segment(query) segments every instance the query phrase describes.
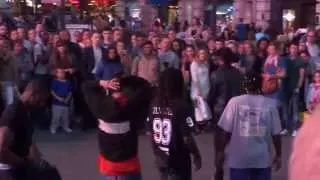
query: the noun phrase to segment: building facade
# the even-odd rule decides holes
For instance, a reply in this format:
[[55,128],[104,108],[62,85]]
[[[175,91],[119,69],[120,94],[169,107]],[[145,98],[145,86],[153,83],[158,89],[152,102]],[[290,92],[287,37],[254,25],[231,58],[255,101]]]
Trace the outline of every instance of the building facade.
[[[316,19],[320,14],[320,4],[316,6],[316,2],[320,2],[320,0],[234,0],[235,14],[235,23],[239,22],[241,18],[247,23],[254,23],[263,28],[267,28],[270,24],[279,31],[287,27],[289,23],[293,27],[297,28],[315,24],[320,21]],[[315,16],[317,8],[318,16]]]

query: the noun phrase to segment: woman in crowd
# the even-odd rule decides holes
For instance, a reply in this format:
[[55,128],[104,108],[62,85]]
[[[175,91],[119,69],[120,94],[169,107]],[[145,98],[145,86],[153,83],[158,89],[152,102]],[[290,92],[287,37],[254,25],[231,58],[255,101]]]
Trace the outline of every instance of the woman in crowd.
[[[207,103],[209,91],[210,91],[210,65],[208,59],[208,53],[206,49],[200,49],[198,52],[198,57],[192,62],[190,67],[191,77],[191,98],[194,103],[196,108],[200,105],[200,101],[205,101],[203,102]],[[201,124],[205,121],[210,119],[201,118],[197,119],[196,117],[196,121],[200,122]]]
[[[50,58],[50,68],[52,72],[56,72],[55,71],[55,69],[60,68],[58,69],[63,69],[67,71],[71,74],[75,71],[74,62],[75,62],[75,58],[69,51],[67,45],[60,41],[59,40],[56,44],[56,47],[52,54]],[[56,73],[52,73],[54,74]]]
[[121,63],[123,65],[124,71],[125,74],[129,74],[131,73],[132,63],[132,58],[128,53],[128,51],[126,47],[124,42],[122,41],[118,41],[116,44],[117,53],[119,54]]
[[279,52],[278,46],[273,43],[268,46],[268,56],[265,63],[264,64],[263,71],[264,85],[268,86],[269,88],[268,92],[264,91],[265,95],[275,100],[276,104],[280,109],[283,104],[283,96],[282,91],[283,87],[282,82],[283,80],[286,76],[286,72],[285,61],[280,57]]
[[183,53],[182,63],[182,67],[181,68],[184,79],[185,84],[186,84],[188,88],[190,84],[191,73],[190,75],[190,67],[192,62],[196,60],[195,51],[194,47],[190,45],[187,45]]
[[257,43],[257,55],[261,60],[265,61],[268,55],[267,48],[268,50],[268,46],[270,42],[267,38],[261,38]]
[[318,104],[320,104],[320,71],[317,71],[314,75],[313,79],[313,83],[310,84],[307,95],[307,99],[306,103],[307,109],[309,113],[313,113],[313,112]]
[[171,43],[171,50],[176,53],[176,54],[179,58],[180,60],[182,57],[182,53],[184,49],[184,45],[177,39],[175,41],[174,39]]
[[117,52],[116,48],[112,47],[111,47],[106,50],[104,59],[99,63],[96,72],[96,79],[101,80],[111,80],[116,74],[120,74],[124,73],[124,69],[122,64],[121,63],[121,59]]

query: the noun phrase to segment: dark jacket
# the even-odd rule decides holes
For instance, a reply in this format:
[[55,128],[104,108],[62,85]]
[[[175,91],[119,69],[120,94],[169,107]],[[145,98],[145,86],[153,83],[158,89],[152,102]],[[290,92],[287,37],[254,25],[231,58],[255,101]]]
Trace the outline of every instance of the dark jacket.
[[[86,80],[93,79],[89,77],[93,77],[92,71],[94,68],[95,64],[95,60],[93,47],[86,47],[88,48],[84,48],[83,52],[82,61],[82,69],[81,71],[83,76]],[[103,48],[101,48],[103,54],[103,52],[106,50]],[[103,55],[102,53],[102,58],[101,61],[103,59]]]
[[212,108],[212,112],[214,116],[213,120],[217,123],[224,109],[228,102],[232,97],[240,95],[240,83],[242,75],[241,74],[238,70],[232,67],[219,67],[216,71],[211,74],[211,87],[208,99],[209,103]]

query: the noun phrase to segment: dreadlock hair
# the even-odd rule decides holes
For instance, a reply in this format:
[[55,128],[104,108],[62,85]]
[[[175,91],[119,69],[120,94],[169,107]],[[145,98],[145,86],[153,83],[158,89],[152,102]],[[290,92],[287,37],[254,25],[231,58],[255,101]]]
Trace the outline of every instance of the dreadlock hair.
[[262,80],[262,76],[257,73],[251,72],[247,72],[243,77],[241,83],[241,90],[242,94],[261,94]]
[[184,82],[183,77],[181,71],[178,70],[173,68],[169,68],[167,69],[161,73],[159,82],[159,86],[156,98],[155,98],[157,103],[162,107],[167,107],[171,104],[172,100],[181,99],[183,98],[184,94],[183,92],[184,88]]

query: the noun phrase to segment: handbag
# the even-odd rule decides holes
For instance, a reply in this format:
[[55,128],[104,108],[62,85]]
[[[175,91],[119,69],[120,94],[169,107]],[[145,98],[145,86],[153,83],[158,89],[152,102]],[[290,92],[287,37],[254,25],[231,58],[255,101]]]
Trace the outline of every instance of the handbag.
[[262,90],[263,94],[272,94],[276,92],[278,92],[276,91],[280,88],[279,87],[278,79],[265,79],[264,77],[262,85]]
[[196,122],[204,122],[209,120],[212,119],[212,115],[211,110],[208,104],[201,96],[197,96],[196,101],[197,101],[195,109],[195,118]]

